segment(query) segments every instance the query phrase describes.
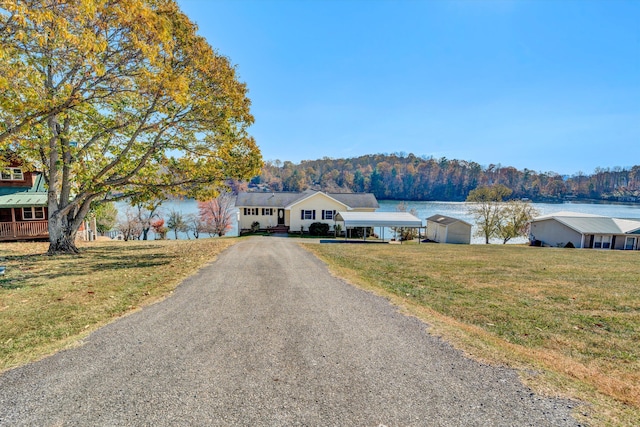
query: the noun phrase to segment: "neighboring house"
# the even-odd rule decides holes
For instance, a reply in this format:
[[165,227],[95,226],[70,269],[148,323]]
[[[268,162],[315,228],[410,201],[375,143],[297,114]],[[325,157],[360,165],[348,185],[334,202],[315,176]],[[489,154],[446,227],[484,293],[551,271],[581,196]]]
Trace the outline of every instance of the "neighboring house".
[[321,191],[308,190],[303,192],[245,192],[239,193],[236,199],[236,206],[239,211],[239,230],[249,230],[254,222],[259,222],[259,228],[282,232],[293,231],[307,231],[311,223],[320,222],[333,226],[336,213],[340,211],[373,212],[379,207],[378,203],[374,195],[370,193],[325,193]]
[[0,241],[39,239],[48,239],[48,230],[47,193],[44,183],[44,178],[40,173],[26,171],[19,165],[12,162],[11,166],[0,169]]
[[471,240],[471,233],[472,225],[462,220],[442,215],[434,215],[428,218],[427,217],[426,235],[427,239],[433,241],[441,243],[466,244],[470,244]]
[[571,212],[559,212],[553,214],[537,217],[530,222],[530,240],[545,246],[565,247],[570,243],[577,248],[636,250],[640,249],[640,219],[625,219],[613,218],[595,215]]

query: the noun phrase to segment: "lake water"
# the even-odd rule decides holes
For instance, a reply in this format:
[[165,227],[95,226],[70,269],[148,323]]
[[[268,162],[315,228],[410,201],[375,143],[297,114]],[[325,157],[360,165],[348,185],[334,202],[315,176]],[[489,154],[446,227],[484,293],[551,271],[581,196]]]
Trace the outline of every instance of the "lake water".
[[[566,203],[532,203],[541,215],[545,215],[561,211],[569,211],[621,218],[640,218],[640,204],[599,204],[564,202]],[[468,204],[464,202],[406,202],[407,208],[416,210],[419,218],[423,220],[433,215],[439,214],[461,219],[474,225],[472,232],[476,231],[474,218],[468,211]],[[174,200],[165,202],[161,207],[162,217],[166,219],[172,210],[180,212],[184,215],[198,213],[196,200]],[[396,211],[399,201],[380,200],[378,212],[391,212]],[[227,235],[232,236],[237,236],[237,230],[234,212],[234,225]],[[472,236],[472,244],[484,244],[483,238]],[[393,237],[393,232],[389,229],[384,230],[385,239]],[[123,214],[127,205],[120,203],[116,207]],[[526,238],[511,240],[510,243],[526,243]],[[180,240],[188,237],[183,233],[179,233]],[[168,238],[174,238],[173,232],[169,232]],[[153,240],[154,236],[151,232],[149,237]],[[498,240],[493,243],[500,243]]]

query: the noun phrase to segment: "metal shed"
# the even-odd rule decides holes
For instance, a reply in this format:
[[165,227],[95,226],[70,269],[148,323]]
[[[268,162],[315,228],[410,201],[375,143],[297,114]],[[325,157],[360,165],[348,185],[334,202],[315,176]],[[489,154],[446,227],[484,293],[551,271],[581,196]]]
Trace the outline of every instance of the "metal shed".
[[442,215],[433,215],[427,219],[426,236],[429,240],[442,243],[467,244],[470,244],[471,238],[472,225],[462,220]]

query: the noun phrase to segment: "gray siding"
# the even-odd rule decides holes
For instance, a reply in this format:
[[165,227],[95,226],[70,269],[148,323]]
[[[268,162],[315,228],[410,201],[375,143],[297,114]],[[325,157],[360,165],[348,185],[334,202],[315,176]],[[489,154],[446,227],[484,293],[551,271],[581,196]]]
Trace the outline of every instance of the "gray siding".
[[448,225],[442,224],[432,221],[427,221],[427,238],[430,240],[442,243],[463,244],[470,244],[471,238],[471,226],[463,222],[459,221]]
[[[534,239],[541,241],[546,246],[550,246],[554,247],[559,246],[563,246],[570,242],[577,248],[582,247],[581,244],[582,235],[579,233],[551,218],[547,220],[533,222],[531,225],[531,230],[530,232]],[[588,246],[589,242],[585,239],[585,245]]]
[[462,244],[470,244],[471,236],[471,226],[467,224],[461,222],[457,222],[448,226],[448,230],[447,237],[447,243]]
[[444,239],[446,230],[446,226],[436,223],[432,221],[428,221],[427,226],[426,235],[427,239],[437,242],[440,242]]

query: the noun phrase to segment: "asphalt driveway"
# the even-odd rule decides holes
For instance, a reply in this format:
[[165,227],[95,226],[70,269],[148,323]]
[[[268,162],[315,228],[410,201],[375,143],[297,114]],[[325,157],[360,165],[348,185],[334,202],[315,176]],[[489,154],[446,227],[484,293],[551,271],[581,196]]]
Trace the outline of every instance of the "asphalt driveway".
[[570,414],[572,402],[541,397],[523,386],[513,370],[487,366],[467,358],[441,340],[428,334],[424,323],[401,314],[384,299],[348,285],[330,275],[325,265],[289,239],[260,237],[244,240],[223,253],[217,260],[183,283],[169,299],[122,319],[90,335],[81,346],[0,375],[0,425],[13,426],[123,426],[232,425],[257,426],[578,426]]

